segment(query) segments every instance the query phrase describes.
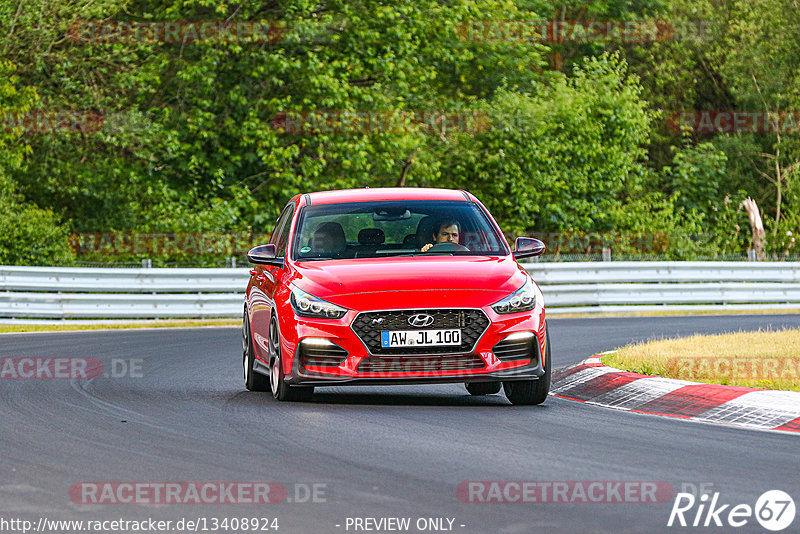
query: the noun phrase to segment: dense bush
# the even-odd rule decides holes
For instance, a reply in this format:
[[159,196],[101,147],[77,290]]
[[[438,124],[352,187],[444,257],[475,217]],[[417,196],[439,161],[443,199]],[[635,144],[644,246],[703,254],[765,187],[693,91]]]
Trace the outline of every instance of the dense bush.
[[[796,109],[800,100],[795,10],[774,0],[736,1],[726,7],[707,1],[571,4],[519,0],[382,2],[334,0],[318,4],[295,0],[266,5],[256,0],[233,4],[195,0],[171,2],[103,0],[83,5],[64,0],[32,0],[23,4],[0,3],[0,101],[5,117],[0,135],[1,263],[68,262],[73,256],[62,237],[68,232],[268,232],[283,204],[297,192],[350,187],[407,186],[461,187],[477,193],[510,232],[648,232],[666,236],[663,256],[676,258],[740,254],[750,246],[749,226],[739,204],[747,195],[757,200],[764,214],[769,253],[797,253],[793,239],[800,231],[800,145],[795,136],[752,133],[710,135],[670,131],[666,120],[676,111],[699,109]],[[79,42],[69,38],[71,25],[84,21],[230,20],[279,21],[283,32],[275,43]],[[490,129],[477,132],[284,132],[276,118],[285,112],[306,110],[481,112],[489,118]],[[547,43],[507,39],[474,30],[476,21],[540,20],[557,14],[564,19],[663,19],[682,30],[670,39],[646,43]],[[88,111],[104,118],[96,131],[30,132],[7,118],[37,111]],[[178,253],[158,260],[191,261]]]

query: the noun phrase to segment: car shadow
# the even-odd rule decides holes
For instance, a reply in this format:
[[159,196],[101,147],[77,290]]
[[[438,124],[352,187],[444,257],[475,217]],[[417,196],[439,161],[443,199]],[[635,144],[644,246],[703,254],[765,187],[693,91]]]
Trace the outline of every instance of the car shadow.
[[[502,393],[490,395],[474,396],[464,393],[443,393],[424,391],[418,393],[406,392],[371,390],[357,391],[353,389],[339,390],[333,387],[322,389],[317,387],[311,399],[307,401],[281,402],[273,400],[269,392],[253,392],[239,391],[229,400],[238,404],[259,405],[274,405],[283,409],[313,405],[350,406],[421,406],[444,407],[514,407]],[[547,408],[546,403],[532,408],[541,409]],[[519,408],[530,408],[524,405]]]
[[337,405],[407,406],[512,406],[503,395],[474,396],[467,394],[440,394],[427,392],[413,393],[381,392],[369,391],[361,392],[316,390],[310,403]]

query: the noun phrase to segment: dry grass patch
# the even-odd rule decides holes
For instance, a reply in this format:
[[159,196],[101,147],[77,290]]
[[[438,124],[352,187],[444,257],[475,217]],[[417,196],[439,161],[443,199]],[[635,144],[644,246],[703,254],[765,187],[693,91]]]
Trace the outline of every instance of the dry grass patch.
[[603,357],[603,363],[609,366],[648,375],[709,383],[769,389],[800,391],[800,329],[787,329],[778,331],[743,332],[715,335],[697,335],[685,338],[657,340],[629,345],[621,348],[615,353]]

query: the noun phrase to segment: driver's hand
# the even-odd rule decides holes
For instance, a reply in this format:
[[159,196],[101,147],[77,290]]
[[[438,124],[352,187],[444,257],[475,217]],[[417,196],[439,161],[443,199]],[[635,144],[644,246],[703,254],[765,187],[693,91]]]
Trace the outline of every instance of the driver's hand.
[[434,245],[430,243],[425,245],[421,248],[421,252],[425,252],[429,250],[429,249]]

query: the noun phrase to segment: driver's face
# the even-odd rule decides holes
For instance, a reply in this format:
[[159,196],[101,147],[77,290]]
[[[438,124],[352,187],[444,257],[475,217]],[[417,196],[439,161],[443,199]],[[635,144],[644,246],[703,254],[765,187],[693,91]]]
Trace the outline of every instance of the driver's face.
[[448,227],[441,227],[436,237],[436,243],[453,243],[458,244],[459,238],[459,233],[457,225],[453,225]]

